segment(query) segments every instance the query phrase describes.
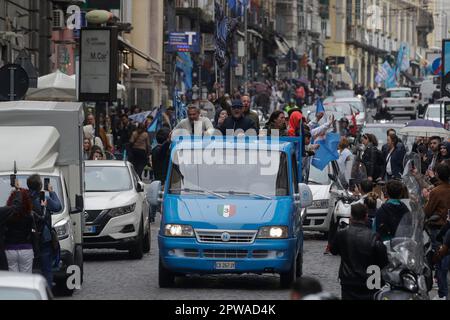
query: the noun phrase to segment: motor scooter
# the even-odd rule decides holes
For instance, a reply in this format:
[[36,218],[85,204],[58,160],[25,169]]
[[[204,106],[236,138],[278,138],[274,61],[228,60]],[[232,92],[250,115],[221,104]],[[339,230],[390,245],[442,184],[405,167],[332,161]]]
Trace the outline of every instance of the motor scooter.
[[423,211],[423,200],[420,193],[416,191],[420,189],[417,181],[412,173],[412,169],[416,166],[417,157],[413,157],[407,162],[402,180],[408,189],[409,193],[410,212],[404,215],[398,227],[395,237],[391,240],[384,243],[387,249],[389,264],[382,272],[382,278],[386,285],[375,295],[375,300],[429,300],[429,293],[432,289],[433,281],[431,263],[432,252],[431,239],[428,232],[424,227],[425,215]]

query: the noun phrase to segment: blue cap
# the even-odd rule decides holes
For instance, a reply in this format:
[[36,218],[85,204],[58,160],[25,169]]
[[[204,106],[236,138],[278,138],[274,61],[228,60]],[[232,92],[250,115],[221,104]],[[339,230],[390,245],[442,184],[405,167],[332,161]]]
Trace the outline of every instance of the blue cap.
[[241,100],[235,100],[233,101],[232,102],[232,108],[243,108],[243,104],[242,104]]

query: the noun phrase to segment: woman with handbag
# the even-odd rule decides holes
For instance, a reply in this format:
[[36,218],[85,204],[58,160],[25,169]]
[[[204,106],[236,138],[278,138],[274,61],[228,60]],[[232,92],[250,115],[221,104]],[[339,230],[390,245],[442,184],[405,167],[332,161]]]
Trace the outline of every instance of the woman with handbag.
[[[32,205],[32,201],[27,191],[23,189],[15,191],[21,193],[22,203],[22,207],[11,216],[6,223],[5,246],[5,250],[9,268],[9,271],[15,272],[32,273],[34,256],[33,245],[33,228]],[[12,206],[16,196],[14,192],[9,198],[7,202],[7,206]]]
[[140,123],[137,129],[133,133],[130,140],[132,151],[133,157],[131,162],[137,174],[141,179],[144,169],[149,162],[150,146],[149,136],[145,129],[145,125]]

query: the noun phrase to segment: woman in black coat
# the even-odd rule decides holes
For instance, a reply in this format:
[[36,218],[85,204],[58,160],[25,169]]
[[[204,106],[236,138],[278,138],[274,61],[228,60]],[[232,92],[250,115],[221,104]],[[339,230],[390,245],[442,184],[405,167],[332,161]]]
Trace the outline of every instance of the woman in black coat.
[[403,173],[404,168],[403,163],[405,155],[404,148],[399,147],[399,141],[398,137],[394,134],[390,134],[387,138],[387,148],[383,154],[383,158],[384,158],[386,162],[385,173],[384,177],[387,182],[393,179],[400,179]]
[[362,142],[365,147],[365,150],[362,156],[362,162],[366,168],[367,174],[367,179],[370,181],[375,181],[381,177],[383,173],[383,165],[380,153],[382,152],[378,150],[378,140],[374,135],[370,134],[365,134],[362,138]]

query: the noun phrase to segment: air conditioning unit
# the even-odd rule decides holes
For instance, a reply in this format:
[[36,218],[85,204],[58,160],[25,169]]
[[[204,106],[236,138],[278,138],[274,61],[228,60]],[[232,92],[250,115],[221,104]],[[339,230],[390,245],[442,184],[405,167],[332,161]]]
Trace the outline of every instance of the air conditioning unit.
[[54,29],[64,29],[65,27],[65,16],[63,11],[61,10],[53,10],[52,23],[53,30]]

